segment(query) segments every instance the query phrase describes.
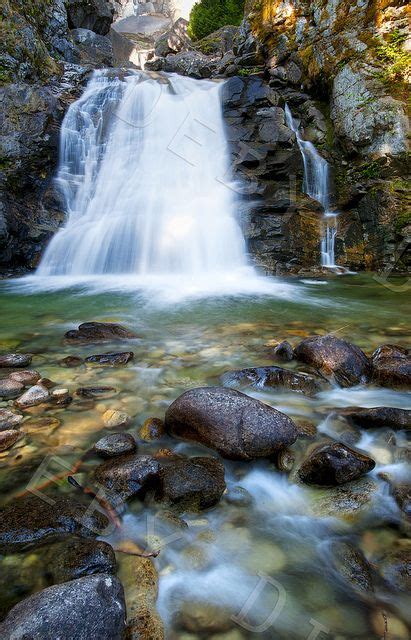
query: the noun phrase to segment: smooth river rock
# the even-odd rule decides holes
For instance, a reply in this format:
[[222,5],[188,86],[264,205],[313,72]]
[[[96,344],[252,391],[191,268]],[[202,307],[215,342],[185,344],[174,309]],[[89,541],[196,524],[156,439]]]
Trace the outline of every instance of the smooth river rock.
[[18,428],[18,427],[23,420],[23,416],[21,414],[17,414],[7,409],[0,409],[0,432],[5,430],[14,429]]
[[31,387],[22,395],[16,400],[16,406],[21,409],[27,408],[29,407],[38,405],[43,403],[49,401],[50,395],[48,390],[44,385],[38,384]]
[[381,386],[402,389],[411,389],[411,357],[408,350],[399,346],[390,344],[378,347],[371,356],[372,368],[372,378],[375,383]]
[[109,458],[135,452],[137,449],[137,445],[132,435],[127,433],[114,433],[101,438],[94,446],[94,451],[103,458]]
[[219,387],[205,387],[190,390],[184,393],[171,404],[166,413],[165,420],[166,430],[175,437],[200,443],[217,451],[224,457],[231,459],[247,460],[271,456],[279,450],[294,443],[298,436],[297,427],[289,417],[277,410],[236,390]]
[[12,353],[10,354],[6,354],[0,355],[0,368],[19,368],[29,366],[32,360],[32,354],[20,354]]
[[104,573],[109,574],[115,574],[117,566],[115,553],[111,545],[101,540],[87,539],[71,536],[70,538],[47,546],[42,560],[46,563],[46,571],[50,580],[55,584],[77,579],[85,576]]
[[34,370],[23,370],[14,372],[9,375],[9,379],[19,382],[25,386],[29,386],[35,384],[41,377],[40,373]]
[[304,483],[325,486],[332,486],[339,485],[358,478],[373,469],[376,462],[366,455],[354,450],[339,442],[331,442],[315,447],[303,462],[299,469],[298,474],[300,478]]
[[348,387],[369,382],[371,371],[369,359],[358,347],[340,338],[330,335],[325,336],[315,336],[305,339],[295,348],[294,352],[296,359],[309,365],[320,372],[324,376],[334,381],[342,387]]
[[93,638],[100,640],[122,640],[125,627],[125,618],[126,614],[123,587],[117,578],[109,574],[99,574],[81,578],[46,588],[18,603],[9,613],[0,627],[0,637],[4,640],[89,640]]
[[65,333],[66,340],[73,342],[94,342],[117,341],[133,339],[139,337],[127,328],[119,324],[113,323],[87,322],[80,325],[77,330],[71,330]]
[[99,465],[95,470],[93,476],[93,480],[104,487],[108,492],[108,499],[113,504],[118,505],[133,497],[143,497],[146,491],[157,483],[160,467],[159,462],[149,455],[138,455],[130,454],[128,455],[118,456]]
[[11,429],[13,430],[6,430],[0,431],[0,452],[6,451],[10,448],[20,439],[25,435],[17,430]]
[[29,495],[15,501],[0,511],[0,553],[10,553],[42,543],[46,540],[59,538],[67,534],[75,534],[82,537],[95,537],[107,527],[108,523],[107,517],[97,510],[88,512],[88,508],[69,498],[44,496],[49,500],[53,500],[51,505],[44,499],[35,496]]
[[320,391],[322,387],[320,383],[311,376],[280,367],[273,366],[261,367],[251,368],[235,371],[229,371],[223,374],[221,379],[224,385],[230,386],[243,383],[260,388],[266,387],[283,389],[303,393],[310,396],[314,395]]
[[18,397],[24,389],[24,385],[18,381],[9,378],[0,380],[0,399],[5,399],[3,400],[12,399]]
[[407,430],[411,428],[411,411],[404,409],[388,407],[360,408],[361,407],[349,407],[344,409],[340,409],[338,413],[355,426],[366,429],[388,428],[394,430]]
[[86,358],[84,362],[90,363],[94,363],[102,365],[121,366],[126,364],[134,358],[134,353],[130,351],[127,352],[111,353],[93,355]]

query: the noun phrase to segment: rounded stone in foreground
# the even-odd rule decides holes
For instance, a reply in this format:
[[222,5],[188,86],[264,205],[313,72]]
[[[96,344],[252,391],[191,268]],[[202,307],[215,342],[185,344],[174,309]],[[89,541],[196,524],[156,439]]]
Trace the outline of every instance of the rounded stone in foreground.
[[127,433],[114,433],[100,439],[94,446],[94,451],[103,458],[109,458],[128,453],[134,453],[137,449],[137,445],[132,435]]
[[32,360],[32,356],[29,354],[21,354],[12,353],[0,355],[0,368],[17,368],[29,366]]
[[120,582],[115,576],[108,574],[98,574],[84,577],[47,588],[25,599],[13,607],[0,627],[0,637],[4,640],[57,640],[57,638],[75,640],[89,640],[93,638],[100,640],[122,640],[125,627],[125,605],[123,588]]
[[338,442],[330,442],[316,447],[302,464],[298,472],[299,477],[304,483],[325,486],[333,486],[342,484],[356,479],[372,470],[375,466],[375,461],[368,456],[348,447],[342,443]]
[[166,413],[165,422],[166,430],[175,437],[200,443],[219,452],[222,456],[229,459],[248,460],[271,456],[279,450],[294,443],[298,436],[297,427],[289,417],[274,408],[236,390],[219,387],[204,387],[190,390],[184,393],[171,404]]

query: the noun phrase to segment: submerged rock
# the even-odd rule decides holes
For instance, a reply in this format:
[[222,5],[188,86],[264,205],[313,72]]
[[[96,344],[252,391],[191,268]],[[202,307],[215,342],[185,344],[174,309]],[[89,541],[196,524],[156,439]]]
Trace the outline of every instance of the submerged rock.
[[379,570],[384,579],[387,581],[392,588],[398,591],[404,591],[409,593],[411,590],[411,550],[405,547],[403,548],[399,548],[386,554],[378,563]]
[[344,541],[335,540],[331,544],[331,557],[334,568],[343,579],[356,591],[363,594],[371,595],[374,591],[371,566],[370,565],[361,551],[351,544]]
[[0,452],[6,451],[10,448],[20,439],[24,437],[24,434],[18,431],[13,429],[14,430],[6,430],[0,431]]
[[20,382],[8,378],[0,381],[0,398],[5,399],[12,399],[18,397],[23,390],[25,386]]
[[120,353],[115,353],[99,354],[90,356],[85,359],[85,362],[89,363],[106,364],[113,366],[121,366],[126,364],[134,358],[134,352],[118,352]]
[[203,633],[208,637],[213,634],[220,632],[228,631],[234,624],[231,618],[232,614],[228,608],[208,603],[191,600],[187,600],[182,603],[179,611],[176,616],[176,622],[179,627],[194,634]]
[[373,469],[375,465],[375,461],[365,455],[338,442],[331,442],[316,447],[311,453],[303,462],[299,469],[298,474],[301,480],[307,484],[313,484],[325,486],[332,486],[342,484],[358,478]]
[[367,382],[369,381],[371,370],[370,363],[366,355],[356,346],[344,340],[331,335],[324,336],[316,336],[305,339],[295,348],[294,352],[296,359],[313,367],[326,377],[331,379],[343,387],[348,387]]
[[16,400],[16,406],[22,409],[41,404],[50,400],[50,395],[48,390],[44,385],[38,384],[31,387],[22,395]]
[[164,421],[158,418],[153,417],[147,419],[142,426],[139,433],[140,438],[144,440],[150,441],[158,439],[164,436],[165,432]]
[[15,501],[0,512],[0,553],[14,552],[22,548],[41,543],[49,539],[60,537],[66,534],[74,534],[84,537],[91,537],[99,535],[108,525],[108,519],[100,511],[89,511],[88,508],[68,498],[57,498],[28,496]]
[[23,416],[15,413],[7,409],[0,409],[0,432],[5,430],[14,429],[18,428],[18,427],[23,420]]
[[379,488],[377,482],[368,477],[361,477],[360,479],[353,481],[318,492],[312,506],[314,515],[322,517],[339,517],[350,522],[355,521],[362,518],[364,514],[369,511],[375,500],[378,500],[378,492]]
[[126,424],[130,421],[130,417],[127,413],[115,410],[108,410],[102,415],[103,421],[105,426],[109,428],[115,427]]
[[40,380],[41,376],[37,371],[33,370],[23,370],[14,372],[9,375],[9,379],[19,382],[25,386],[29,386],[34,384]]
[[224,465],[214,458],[206,457],[196,457],[190,458],[176,457],[162,459],[159,477],[159,489],[157,493],[158,498],[183,510],[195,510],[204,509],[214,506],[220,499],[226,488],[224,477]]
[[395,477],[395,476],[385,472],[381,472],[377,475],[388,484],[390,489],[390,492],[399,507],[407,516],[411,516],[411,486],[410,477]]
[[275,346],[273,350],[273,358],[281,362],[288,362],[293,360],[294,356],[294,351],[292,345],[287,341],[283,341]]
[[120,456],[103,463],[95,469],[93,476],[93,480],[103,486],[110,492],[109,499],[113,504],[120,504],[133,497],[143,497],[148,489],[156,484],[160,469],[159,462],[151,456],[147,455],[131,455]]
[[95,342],[114,341],[134,339],[139,337],[127,328],[119,324],[112,323],[88,322],[80,325],[77,330],[66,331],[65,338],[70,341],[81,342]]
[[98,540],[70,537],[70,539],[47,546],[44,557],[46,571],[49,578],[53,584],[61,583],[80,578],[85,576],[103,573],[108,574],[115,574],[117,565],[115,554],[113,548],[108,543]]
[[355,426],[365,429],[387,428],[396,430],[411,429],[411,411],[399,408],[385,407],[366,408],[354,407],[349,407],[344,409],[339,410],[339,414]]
[[116,434],[111,434],[100,439],[94,446],[94,451],[100,456],[104,458],[109,458],[128,453],[132,453],[136,451],[137,445],[132,435],[127,433],[114,433]]
[[296,426],[288,416],[265,404],[238,391],[219,387],[195,388],[184,393],[171,404],[166,413],[165,421],[166,429],[173,436],[201,443],[219,452],[223,457],[244,460],[270,456],[279,450],[294,443],[298,435]]
[[100,386],[98,387],[80,387],[75,391],[76,395],[81,397],[88,398],[97,398],[109,394],[116,391],[115,387],[105,386]]
[[6,354],[0,355],[0,368],[19,368],[29,366],[32,360],[32,355],[28,354],[17,354],[14,353],[10,354]]
[[249,368],[237,371],[230,371],[223,374],[222,381],[224,385],[231,386],[237,383],[247,383],[257,387],[282,388],[306,394],[307,395],[313,395],[319,392],[322,388],[319,382],[309,375],[294,372],[290,370],[274,366],[267,367]]
[[407,349],[394,345],[382,345],[375,350],[371,357],[372,369],[372,378],[374,382],[384,387],[401,388],[411,388],[411,357]]
[[61,362],[61,364],[69,368],[72,368],[77,367],[82,365],[84,361],[82,358],[75,356],[66,356]]
[[13,607],[0,627],[0,635],[3,640],[25,640],[29,639],[48,640],[66,639],[75,640],[88,640],[93,637],[102,640],[122,640],[126,614],[123,587],[117,578],[108,574],[100,574],[85,577],[49,587],[25,599]]

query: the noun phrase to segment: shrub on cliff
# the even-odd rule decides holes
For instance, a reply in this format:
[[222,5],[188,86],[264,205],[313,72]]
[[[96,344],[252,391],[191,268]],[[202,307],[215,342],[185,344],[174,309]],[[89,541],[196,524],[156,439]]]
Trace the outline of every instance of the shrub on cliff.
[[190,13],[188,32],[190,36],[194,41],[205,37],[220,28],[227,25],[239,25],[243,17],[244,11],[244,0],[201,0],[195,3]]

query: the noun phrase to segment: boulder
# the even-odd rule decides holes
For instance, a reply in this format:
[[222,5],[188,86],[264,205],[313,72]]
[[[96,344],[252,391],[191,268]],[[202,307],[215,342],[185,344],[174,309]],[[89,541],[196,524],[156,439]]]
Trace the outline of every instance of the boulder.
[[236,26],[227,25],[222,27],[201,39],[195,42],[195,48],[205,54],[210,56],[222,58],[226,53],[231,52],[238,37],[239,28]]
[[118,505],[133,497],[143,497],[149,488],[153,487],[157,484],[160,468],[160,464],[156,459],[148,455],[138,455],[131,454],[116,457],[103,463],[96,468],[93,475],[93,481],[103,486],[109,493],[109,501],[113,504]]
[[182,510],[190,510],[194,511],[214,506],[220,499],[226,487],[224,479],[224,465],[214,458],[206,457],[196,457],[190,458],[175,456],[161,461],[161,468],[159,476],[159,488],[157,494],[157,498]]
[[217,451],[224,457],[233,459],[248,460],[261,457],[267,457],[296,441],[298,435],[297,427],[289,417],[273,408],[236,390],[218,387],[192,389],[184,393],[171,404],[166,413],[165,422],[166,430],[173,436],[200,443]]
[[186,50],[192,48],[192,44],[191,40],[187,34],[188,21],[183,18],[180,18],[175,21],[170,30],[167,31],[158,38],[155,43],[155,56],[164,57],[171,53],[178,53],[184,49]]
[[101,574],[115,574],[117,566],[115,554],[113,548],[107,543],[99,540],[79,538],[73,536],[66,540],[47,546],[43,558],[45,565],[48,578],[55,584],[77,579],[88,575]]
[[23,370],[14,372],[9,375],[9,379],[19,382],[25,386],[29,386],[34,384],[40,380],[41,376],[37,371],[33,370]]
[[375,350],[371,357],[372,369],[372,379],[377,384],[386,387],[411,389],[411,357],[407,349],[394,345],[382,345]]
[[122,325],[114,323],[94,322],[87,322],[80,325],[77,330],[71,330],[65,333],[66,340],[76,342],[94,342],[119,341],[133,339],[137,338],[137,335]]
[[38,384],[31,387],[16,400],[16,406],[21,409],[22,409],[41,404],[50,400],[50,395],[48,389],[41,385],[42,384]]
[[19,396],[24,389],[24,385],[20,382],[8,378],[6,379],[0,380],[0,398],[5,400],[15,398]]
[[57,640],[57,638],[75,640],[88,640],[93,637],[102,640],[122,640],[124,631],[126,614],[123,587],[117,578],[109,574],[99,574],[84,577],[47,588],[25,599],[13,607],[0,627],[0,635],[3,640]]
[[47,540],[61,537],[67,534],[75,534],[85,538],[99,535],[108,526],[108,519],[100,512],[95,510],[90,512],[88,508],[69,498],[51,497],[44,494],[41,498],[34,496],[27,496],[17,500],[4,508],[0,513],[0,553],[10,553],[31,546],[42,543]]
[[114,8],[109,0],[67,0],[66,4],[69,28],[78,28],[87,29],[99,34],[104,35],[108,34],[111,25],[113,21],[114,12]]
[[20,354],[12,353],[10,354],[6,354],[0,355],[0,368],[19,368],[26,367],[30,365],[32,360],[32,355],[28,354]]
[[370,377],[371,370],[369,361],[366,355],[356,346],[340,338],[330,335],[324,336],[316,336],[305,339],[294,349],[296,359],[311,366],[325,376],[343,387],[348,387],[368,382]]
[[126,364],[134,358],[134,353],[130,351],[127,352],[111,353],[93,355],[86,358],[85,362],[89,363],[106,364],[113,366],[121,366]]
[[10,448],[20,439],[25,435],[17,430],[11,429],[13,430],[6,430],[0,431],[0,452],[6,451]]
[[109,458],[135,452],[137,448],[136,442],[131,434],[125,433],[114,433],[116,434],[111,434],[100,439],[94,446],[94,451],[103,458]]
[[7,409],[0,409],[0,432],[5,430],[14,429],[18,428],[18,427],[23,420],[23,416],[15,413]]
[[259,388],[278,388],[303,393],[310,396],[314,395],[320,391],[322,387],[320,383],[311,376],[295,372],[279,367],[271,366],[267,367],[250,368],[237,371],[231,371],[224,373],[221,379],[224,385],[228,386],[232,386],[243,383]]
[[411,411],[399,408],[385,407],[364,408],[356,407],[349,407],[347,408],[338,410],[339,415],[343,416],[350,423],[357,427],[365,429],[372,429],[385,428],[395,430],[409,430],[411,427]]
[[283,362],[288,362],[294,359],[294,353],[293,349],[291,345],[288,341],[283,341],[275,346],[272,353],[274,359]]
[[217,66],[217,62],[212,61],[208,56],[196,51],[187,51],[168,55],[164,60],[163,70],[167,72],[174,73],[199,79],[210,77]]
[[339,442],[329,442],[315,447],[301,465],[298,471],[299,477],[304,483],[325,486],[332,486],[339,485],[358,478],[374,468],[375,462],[369,457]]
[[90,29],[78,28],[72,30],[70,34],[76,46],[80,53],[80,60],[81,64],[88,64],[96,68],[104,68],[113,66],[113,48],[109,37],[96,33]]

